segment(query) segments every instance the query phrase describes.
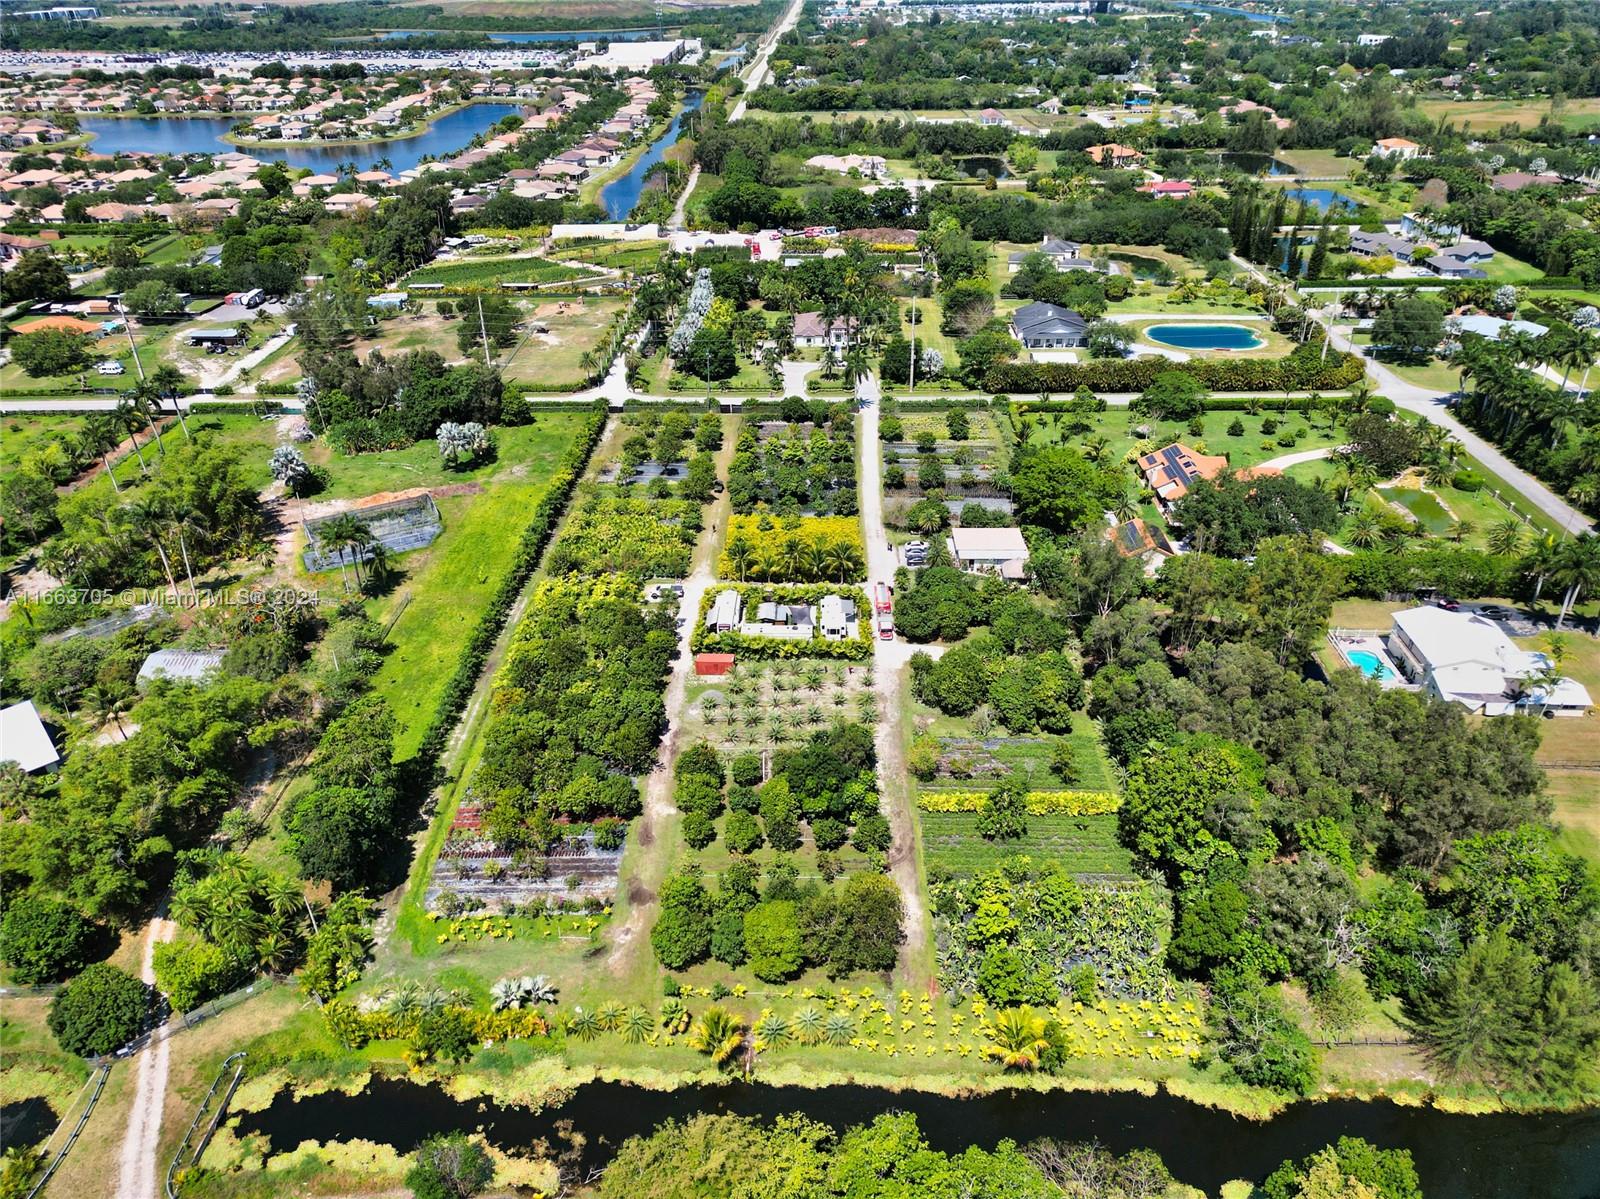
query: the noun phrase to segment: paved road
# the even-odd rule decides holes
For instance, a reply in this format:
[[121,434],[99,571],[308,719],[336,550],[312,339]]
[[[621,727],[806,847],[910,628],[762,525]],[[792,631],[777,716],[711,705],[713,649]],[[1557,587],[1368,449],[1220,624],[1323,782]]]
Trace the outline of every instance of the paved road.
[[1494,445],[1477,434],[1456,418],[1446,407],[1452,393],[1441,393],[1409,383],[1382,364],[1362,354],[1362,349],[1354,345],[1347,329],[1335,325],[1330,332],[1333,347],[1365,357],[1366,370],[1377,393],[1392,400],[1399,407],[1419,415],[1450,432],[1468,452],[1519,492],[1524,499],[1569,533],[1575,533],[1592,529],[1592,522],[1533,476],[1515,464]]
[[745,83],[745,92],[729,115],[730,122],[744,118],[747,106],[746,96],[763,85],[768,74],[771,56],[782,35],[795,27],[803,11],[804,0],[794,0],[793,4],[763,40],[756,56],[743,76]]

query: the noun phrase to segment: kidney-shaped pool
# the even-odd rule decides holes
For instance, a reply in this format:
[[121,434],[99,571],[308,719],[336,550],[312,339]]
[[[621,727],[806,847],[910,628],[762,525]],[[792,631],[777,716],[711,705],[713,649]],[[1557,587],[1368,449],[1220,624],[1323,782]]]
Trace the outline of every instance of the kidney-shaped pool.
[[1184,323],[1152,326],[1145,331],[1145,336],[1158,343],[1186,350],[1245,350],[1259,348],[1264,342],[1248,328],[1239,325],[1221,324]]

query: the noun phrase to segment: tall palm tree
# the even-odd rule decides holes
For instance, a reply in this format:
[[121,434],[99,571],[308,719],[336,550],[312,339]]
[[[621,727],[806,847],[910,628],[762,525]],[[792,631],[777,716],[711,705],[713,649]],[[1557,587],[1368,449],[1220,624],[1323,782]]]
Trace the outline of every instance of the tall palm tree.
[[114,722],[118,731],[126,740],[126,731],[120,718],[129,705],[128,697],[120,694],[108,688],[96,685],[89,687],[83,694],[84,707],[94,715],[98,726],[103,727],[108,723]]
[[125,396],[118,401],[114,414],[117,423],[130,435],[140,467],[141,473],[148,475],[148,466],[143,456],[137,435],[143,426],[143,421],[131,400]]
[[166,513],[161,505],[153,501],[142,501],[134,500],[118,509],[134,532],[148,541],[156,550],[173,597],[179,596],[179,590],[168,553],[162,541],[161,534],[166,527]]
[[745,582],[748,574],[756,563],[757,557],[754,546],[742,535],[734,535],[727,544],[725,551],[729,564],[740,583]]
[[1551,575],[1552,580],[1566,589],[1556,624],[1558,631],[1585,590],[1593,591],[1600,588],[1600,535],[1583,533],[1568,541],[1563,542],[1557,551]]

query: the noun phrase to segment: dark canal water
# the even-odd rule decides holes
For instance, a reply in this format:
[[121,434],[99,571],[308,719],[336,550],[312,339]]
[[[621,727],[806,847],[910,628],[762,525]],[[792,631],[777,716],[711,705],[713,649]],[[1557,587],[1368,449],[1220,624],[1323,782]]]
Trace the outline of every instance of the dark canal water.
[[418,136],[362,144],[281,148],[237,147],[223,140],[238,118],[168,117],[134,118],[80,118],[81,128],[96,135],[89,148],[98,153],[157,153],[170,155],[238,151],[264,161],[276,161],[329,174],[342,163],[354,163],[358,171],[369,169],[386,157],[394,174],[415,166],[425,157],[443,158],[461,149],[504,117],[521,113],[517,104],[470,104],[445,115]]
[[525,1151],[540,1138],[556,1144],[558,1120],[585,1139],[585,1167],[603,1165],[629,1136],[646,1134],[666,1119],[682,1120],[703,1112],[770,1118],[793,1112],[841,1129],[893,1110],[913,1112],[932,1147],[957,1152],[974,1145],[989,1148],[1005,1137],[1023,1143],[1043,1137],[1100,1142],[1118,1153],[1144,1146],[1157,1151],[1178,1179],[1214,1194],[1231,1178],[1261,1179],[1286,1158],[1303,1156],[1345,1135],[1363,1137],[1381,1147],[1411,1149],[1428,1199],[1600,1199],[1600,1112],[1542,1116],[1466,1116],[1381,1102],[1347,1100],[1296,1104],[1271,1122],[1255,1123],[1163,1094],[1151,1097],[1125,1093],[1003,1091],[962,1099],[849,1085],[811,1089],[728,1083],[661,1092],[603,1081],[580,1085],[566,1103],[537,1112],[480,1101],[456,1101],[437,1088],[378,1078],[360,1096],[327,1093],[298,1101],[281,1092],[267,1110],[240,1117],[239,1133],[268,1136],[274,1151],[288,1150],[306,1139],[366,1139],[408,1152],[434,1132],[479,1129],[504,1151]]
[[685,110],[674,118],[663,136],[650,146],[625,175],[601,188],[600,199],[609,219],[615,221],[625,219],[638,202],[650,167],[663,160],[666,151],[680,139],[684,118],[698,109],[703,101],[703,93],[695,92],[686,97]]

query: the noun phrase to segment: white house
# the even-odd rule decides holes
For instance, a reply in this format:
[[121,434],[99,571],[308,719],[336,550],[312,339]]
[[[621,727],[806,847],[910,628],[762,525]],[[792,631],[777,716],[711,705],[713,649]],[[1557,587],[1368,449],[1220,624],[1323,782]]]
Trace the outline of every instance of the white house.
[[1403,138],[1383,138],[1376,141],[1373,153],[1381,157],[1409,160],[1421,155],[1423,147],[1416,142]]
[[1593,704],[1584,685],[1564,676],[1546,684],[1536,681],[1551,666],[1546,654],[1519,648],[1495,622],[1477,614],[1424,606],[1396,613],[1387,645],[1391,656],[1416,683],[1442,699],[1461,704],[1476,715],[1499,716],[1531,711],[1564,716],[1583,716]]
[[1012,314],[1011,327],[1013,336],[1029,349],[1052,349],[1082,347],[1087,344],[1088,322],[1076,311],[1042,301],[1035,301],[1018,309]]
[[706,627],[716,633],[730,632],[737,629],[741,622],[743,604],[739,593],[732,589],[727,589],[718,594],[706,617]]
[[828,321],[819,312],[796,314],[794,329],[794,340],[796,345],[802,347],[827,347],[831,349],[842,349],[849,341],[851,325],[848,318],[841,316]]
[[25,772],[53,771],[59,764],[60,758],[51,738],[31,700],[25,700],[0,710],[0,761],[16,763]]
[[854,617],[853,605],[849,605],[841,595],[829,594],[822,598],[820,606],[820,620],[822,637],[827,640],[845,640],[851,636],[851,624]]
[[975,528],[959,527],[953,529],[947,543],[953,560],[960,569],[972,573],[992,573],[1011,579],[1023,579],[1029,551],[1019,528]]

